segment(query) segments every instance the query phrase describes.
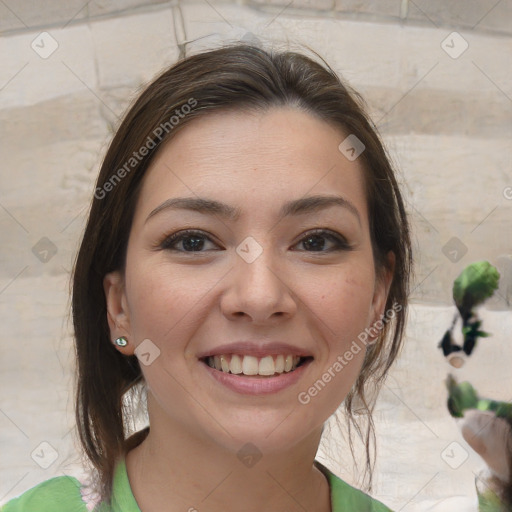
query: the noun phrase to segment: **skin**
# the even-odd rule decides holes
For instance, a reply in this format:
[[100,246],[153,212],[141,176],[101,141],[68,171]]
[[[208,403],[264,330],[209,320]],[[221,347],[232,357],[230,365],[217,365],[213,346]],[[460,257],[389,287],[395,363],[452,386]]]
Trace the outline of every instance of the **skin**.
[[[126,347],[115,347],[127,356],[146,338],[159,348],[161,354],[148,366],[140,364],[148,387],[148,409],[151,429],[147,439],[126,455],[127,471],[135,498],[144,512],[196,510],[224,511],[235,503],[247,512],[274,511],[331,511],[327,478],[313,465],[324,422],[334,413],[356,380],[364,359],[365,347],[306,406],[298,402],[297,395],[311,386],[383,312],[391,279],[391,272],[376,278],[360,158],[351,162],[337,150],[346,133],[308,114],[292,108],[275,108],[263,113],[213,113],[188,123],[157,155],[144,179],[128,243],[126,270],[106,275],[104,282],[112,340],[123,335],[130,341]],[[213,381],[196,355],[211,348],[243,339],[285,342],[309,351],[315,358],[297,383],[272,395],[250,396],[237,393]],[[238,221],[186,210],[163,210],[147,220],[151,212],[169,198],[186,196],[216,199],[242,210]],[[360,219],[346,207],[335,206],[278,220],[277,213],[284,202],[318,194],[341,195],[355,206]],[[158,247],[169,234],[191,228],[205,232],[204,245],[197,253],[178,240],[174,251]],[[309,245],[305,236],[315,228],[329,229],[346,238],[352,250],[332,250],[337,245],[326,236]],[[263,253],[250,264],[237,254],[236,247],[249,235],[262,247]],[[247,468],[236,455],[250,441],[263,456],[256,465]]]
[[489,411],[482,411],[473,409],[465,412],[464,417],[459,424],[463,436],[466,441],[483,459],[487,464],[494,475],[504,482],[510,482],[511,478],[511,468],[509,468],[509,459],[512,448],[512,430],[506,420],[496,417],[494,413]]

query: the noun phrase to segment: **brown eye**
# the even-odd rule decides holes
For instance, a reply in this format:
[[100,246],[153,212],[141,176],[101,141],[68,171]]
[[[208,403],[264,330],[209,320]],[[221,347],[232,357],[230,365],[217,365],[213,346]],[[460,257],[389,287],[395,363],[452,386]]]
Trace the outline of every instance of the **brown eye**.
[[[328,230],[316,230],[309,233],[298,243],[305,247],[307,252],[328,252],[344,250],[351,250],[350,246],[344,237]],[[333,245],[330,249],[325,250],[325,247],[330,243]]]
[[[202,232],[194,230],[185,230],[173,234],[165,238],[163,242],[159,245],[161,249],[182,252],[204,252],[205,241],[211,241],[211,239]],[[175,247],[180,243],[182,243],[182,248],[180,249]]]

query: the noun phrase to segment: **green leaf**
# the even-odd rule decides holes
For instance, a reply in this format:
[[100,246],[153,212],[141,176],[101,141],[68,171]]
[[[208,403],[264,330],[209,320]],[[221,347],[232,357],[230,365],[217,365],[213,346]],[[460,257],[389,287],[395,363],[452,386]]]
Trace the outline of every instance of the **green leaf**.
[[478,492],[479,512],[506,512],[510,510],[499,498],[494,491],[488,489],[482,493]]
[[497,417],[505,419],[510,423],[510,424],[512,428],[512,403],[508,402],[506,402],[500,401],[502,402],[498,402],[495,413]]
[[455,279],[453,287],[453,298],[461,314],[464,318],[477,306],[493,295],[494,291],[498,288],[499,279],[500,275],[496,268],[487,261],[479,261],[471,264],[464,269],[459,276]]
[[463,417],[465,409],[476,409],[479,401],[478,395],[472,385],[468,382],[457,383],[456,379],[452,375],[448,375],[446,383],[449,395],[447,404],[450,414],[455,417]]

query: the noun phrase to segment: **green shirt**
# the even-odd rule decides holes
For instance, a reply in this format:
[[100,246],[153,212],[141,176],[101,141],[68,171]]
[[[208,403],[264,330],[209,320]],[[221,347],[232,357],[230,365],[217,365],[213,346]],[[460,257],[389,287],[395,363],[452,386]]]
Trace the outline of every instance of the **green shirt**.
[[[88,506],[82,497],[81,484],[76,478],[69,476],[61,476],[52,478],[37,485],[1,507],[0,512],[91,512],[141,512],[131,490],[126,469],[125,462],[122,458],[116,467],[114,478],[112,508],[102,504]],[[315,461],[316,466],[325,474],[328,479],[331,492],[331,502],[332,512],[392,512],[389,508],[361,491],[356,489],[337,477],[321,464]]]

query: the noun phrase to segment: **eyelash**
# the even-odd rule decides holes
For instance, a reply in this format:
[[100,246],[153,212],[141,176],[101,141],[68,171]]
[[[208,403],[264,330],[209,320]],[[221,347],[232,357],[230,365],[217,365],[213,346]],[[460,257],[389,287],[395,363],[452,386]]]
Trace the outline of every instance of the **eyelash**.
[[[158,247],[163,250],[169,250],[174,252],[191,253],[202,253],[207,251],[186,251],[172,248],[178,243],[190,237],[200,237],[212,241],[204,232],[192,229],[188,229],[174,233],[168,236],[160,243]],[[332,241],[336,244],[335,247],[329,250],[313,251],[307,251],[305,252],[320,253],[328,253],[340,251],[347,251],[352,250],[352,248],[344,237],[332,231],[324,229],[315,229],[305,234],[305,235],[296,245],[313,236],[322,236]]]

